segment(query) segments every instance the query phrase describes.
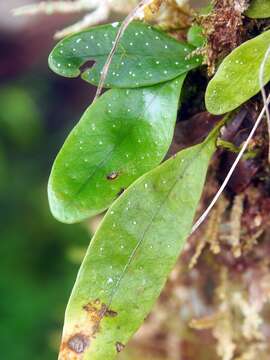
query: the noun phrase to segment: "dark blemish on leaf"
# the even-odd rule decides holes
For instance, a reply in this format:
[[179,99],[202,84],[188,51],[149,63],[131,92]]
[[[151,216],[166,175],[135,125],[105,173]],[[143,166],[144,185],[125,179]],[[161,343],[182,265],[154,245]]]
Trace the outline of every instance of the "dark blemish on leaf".
[[125,188],[121,188],[119,192],[117,194],[119,197],[125,190]]
[[118,313],[112,310],[108,309],[106,312],[105,316],[111,317],[115,317],[119,314]]
[[89,338],[82,334],[76,334],[69,339],[67,343],[69,349],[73,351],[78,354],[80,354],[84,352],[86,348],[89,344]]
[[116,342],[116,350],[119,354],[125,347],[125,345],[119,342]]
[[106,176],[107,180],[113,180],[118,179],[116,178],[120,175],[116,172],[113,172],[111,173]]
[[104,304],[98,299],[97,299],[92,302],[90,302],[84,306],[83,307],[83,308],[89,315],[91,319],[94,323],[98,323],[100,321],[101,317],[103,317],[107,310],[107,306]]
[[95,324],[93,334],[95,334],[99,329],[99,324],[103,317],[115,317],[119,314],[118,313],[108,308],[108,306],[100,301],[101,300],[97,299],[91,302],[82,307],[87,312],[90,317],[91,321]]

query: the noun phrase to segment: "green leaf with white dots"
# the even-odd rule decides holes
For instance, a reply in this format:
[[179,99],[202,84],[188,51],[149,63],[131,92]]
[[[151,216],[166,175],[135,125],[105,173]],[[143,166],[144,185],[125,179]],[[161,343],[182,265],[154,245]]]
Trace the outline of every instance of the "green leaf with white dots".
[[[270,43],[270,29],[255,38],[244,43],[229,54],[222,62],[213,78],[209,83],[207,88],[205,97],[207,110],[213,114],[223,114],[235,109],[248,100],[260,91],[259,72],[262,63]],[[265,67],[264,80],[265,85],[270,79],[270,60],[268,60]]]
[[178,106],[179,96],[186,75],[182,75],[178,78],[169,82],[146,88],[125,90],[121,89],[112,89],[107,92],[89,107],[78,124],[70,134],[54,163],[48,186],[49,201],[52,213],[58,220],[68,223],[72,223],[80,221],[97,214],[108,208],[121,192],[127,188],[134,180],[160,163],[169,148],[172,139]]
[[[196,56],[192,57],[191,53],[195,48],[191,45],[178,42],[173,38],[158,30],[141,22],[133,22],[129,26],[121,39],[116,52],[113,58],[106,81],[105,86],[111,88],[133,88],[153,85],[173,79],[186,72],[201,65],[201,56]],[[100,79],[100,74],[110,52],[120,24],[100,26],[78,33],[67,38],[60,42],[52,52],[49,58],[49,64],[52,70],[60,75],[68,77],[78,77],[81,73],[81,67],[91,60],[96,62],[93,67],[82,72],[82,78],[91,83],[97,85]]]
[[64,360],[70,358],[84,360],[111,360],[115,358],[142,323],[159,295],[168,275],[176,261],[190,232],[197,205],[200,199],[209,162],[215,150],[215,143],[218,132],[216,128],[203,143],[182,151],[136,181],[109,209],[91,243],[81,267],[66,312],[62,344],[59,359]]
[[248,9],[245,13],[245,15],[251,18],[266,18],[270,17],[270,1],[268,0],[252,0]]

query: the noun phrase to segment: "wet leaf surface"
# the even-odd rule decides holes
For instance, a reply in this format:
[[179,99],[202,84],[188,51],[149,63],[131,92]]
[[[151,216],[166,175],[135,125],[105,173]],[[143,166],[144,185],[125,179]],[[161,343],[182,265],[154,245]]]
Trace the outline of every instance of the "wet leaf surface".
[[[152,85],[173,79],[193,68],[200,66],[202,60],[200,56],[189,57],[190,53],[195,49],[192,45],[181,43],[164,33],[152,27],[140,22],[132,22],[125,32],[120,42],[117,50],[113,58],[105,85],[106,87],[129,88],[133,88]],[[82,74],[83,79],[93,84],[97,85],[99,81],[101,72],[109,54],[119,28],[119,24],[111,24],[97,27],[78,33],[67,38],[60,42],[52,52],[49,58],[49,64],[52,70],[58,74],[67,77],[78,77],[81,73],[81,67],[91,60],[93,60],[97,63],[90,69],[84,70]]]
[[[269,30],[251,40],[247,41],[230,53],[223,61],[214,77],[209,83],[206,92],[206,106],[208,111],[213,114],[223,114],[235,109],[248,100],[260,91],[259,78],[259,73],[260,67],[270,43],[270,30]],[[266,84],[270,79],[270,60],[268,60],[265,69],[264,83]]]
[[108,208],[111,204],[134,180],[160,163],[164,157],[171,143],[174,129],[180,92],[186,75],[182,75],[177,79],[170,82],[146,88],[126,90],[120,89],[114,89],[107,92],[88,108],[82,118],[67,139],[55,161],[49,181],[48,191],[51,210],[54,216],[62,222],[72,223],[77,222],[99,213]]
[[[64,360],[73,355],[75,359],[108,360],[115,359],[119,350],[123,350],[129,339],[142,323],[159,295],[168,275],[176,261],[187,237],[190,232],[195,211],[201,195],[209,162],[215,150],[215,140],[218,132],[216,128],[203,143],[182,151],[155,169],[146,174],[136,181],[110,208],[92,241],[82,265],[67,308],[60,359]],[[80,344],[76,343],[76,347],[82,350],[79,354],[68,345],[70,339],[74,339],[75,334],[80,334],[81,339]]]

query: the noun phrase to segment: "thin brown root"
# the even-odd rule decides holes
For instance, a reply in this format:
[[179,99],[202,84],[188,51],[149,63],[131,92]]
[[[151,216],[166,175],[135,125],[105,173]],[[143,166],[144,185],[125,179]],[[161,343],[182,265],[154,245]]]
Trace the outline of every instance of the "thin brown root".
[[194,254],[190,261],[189,266],[189,268],[190,270],[194,268],[195,267],[202,252],[205,247],[207,242],[206,241],[205,237],[201,240],[200,240],[197,246]]
[[220,224],[222,220],[222,216],[227,207],[228,203],[226,199],[222,198],[222,201],[219,202],[217,207],[213,211],[209,218],[206,230],[196,247],[195,252],[189,264],[189,269],[191,269],[196,265],[201,254],[207,244],[210,246],[210,250],[214,254],[218,254],[220,251],[219,236],[219,232]]
[[240,241],[241,233],[241,222],[243,211],[244,198],[245,198],[244,194],[240,194],[236,196],[235,196],[233,205],[230,216],[230,220],[231,232],[229,237],[229,241],[232,246],[233,255],[237,258],[241,256],[242,252]]

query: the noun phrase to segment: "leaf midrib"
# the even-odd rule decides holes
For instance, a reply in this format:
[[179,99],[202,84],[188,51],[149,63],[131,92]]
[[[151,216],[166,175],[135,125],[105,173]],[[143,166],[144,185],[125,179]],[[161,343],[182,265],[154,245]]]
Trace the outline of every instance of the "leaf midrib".
[[[75,194],[72,195],[72,199],[69,200],[65,205],[69,207],[77,201],[73,198],[76,197],[82,192],[85,187],[104,163],[105,162],[110,160],[112,155],[116,150],[117,148],[121,146],[123,142],[127,140],[128,134],[131,132],[127,132],[125,137],[121,139],[121,142],[115,145],[113,149],[108,153],[105,155],[103,160],[97,165],[95,167],[92,173],[80,187]],[[141,113],[136,120],[137,121],[143,120],[143,114],[148,111],[149,108],[152,104],[156,97],[160,94],[161,90],[163,90],[164,86],[167,85],[167,82],[161,85],[157,93],[152,98],[145,110],[141,112]],[[138,123],[134,123],[130,128],[130,131],[133,131],[134,127],[136,127]]]
[[194,161],[200,154],[205,147],[208,146],[208,142],[203,142],[197,152],[189,162],[178,177],[176,179],[164,198],[150,220],[150,221],[143,233],[141,238],[133,250],[126,265],[123,270],[122,274],[119,279],[115,286],[112,290],[108,304],[108,306],[101,315],[98,324],[99,325],[103,319],[105,315],[108,308],[111,308],[114,298],[132,262],[139,250],[145,239],[146,235],[150,229],[154,221],[162,209],[165,203],[179,181],[185,174]]

